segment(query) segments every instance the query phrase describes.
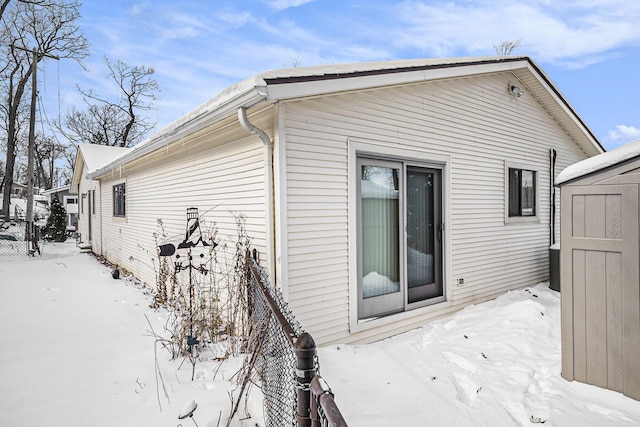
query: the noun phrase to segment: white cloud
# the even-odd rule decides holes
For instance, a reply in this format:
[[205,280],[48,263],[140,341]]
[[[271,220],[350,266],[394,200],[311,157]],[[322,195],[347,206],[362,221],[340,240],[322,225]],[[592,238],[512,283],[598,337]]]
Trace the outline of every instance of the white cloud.
[[146,1],[146,2],[134,4],[130,7],[129,12],[130,13],[135,16],[143,13],[147,10],[149,5],[149,1]]
[[187,27],[177,28],[172,29],[168,30],[163,33],[164,38],[169,39],[186,39],[193,38],[198,36],[198,31],[192,27],[188,26]]
[[284,10],[293,7],[297,7],[314,1],[316,0],[273,0],[268,3],[271,7],[277,10]]
[[239,28],[254,20],[251,14],[245,11],[244,12],[234,13],[226,12],[218,14],[217,18],[223,23],[226,24],[224,28]]
[[628,142],[636,139],[640,139],[640,129],[633,126],[617,125],[615,130],[609,130],[608,135],[611,140],[616,141],[623,141]]
[[438,56],[455,56],[462,52],[475,55],[496,54],[492,46],[506,40],[522,40],[522,46],[513,53],[517,54],[527,54],[542,62],[548,62],[575,68],[603,60],[612,49],[640,45],[640,2],[593,0],[554,2],[543,0],[505,0],[498,2],[491,0],[479,0],[474,2],[438,0],[434,1],[408,0],[401,3],[396,9],[397,18],[400,24],[394,36],[400,47],[417,49]]

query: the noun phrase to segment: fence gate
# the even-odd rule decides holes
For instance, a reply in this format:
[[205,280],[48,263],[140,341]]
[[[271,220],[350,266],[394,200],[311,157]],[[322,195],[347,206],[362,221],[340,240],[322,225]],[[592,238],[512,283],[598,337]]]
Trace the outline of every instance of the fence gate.
[[562,337],[562,375],[565,379],[578,381],[621,392],[636,399],[640,399],[640,277],[639,271],[638,185],[568,185],[561,188],[561,279]]

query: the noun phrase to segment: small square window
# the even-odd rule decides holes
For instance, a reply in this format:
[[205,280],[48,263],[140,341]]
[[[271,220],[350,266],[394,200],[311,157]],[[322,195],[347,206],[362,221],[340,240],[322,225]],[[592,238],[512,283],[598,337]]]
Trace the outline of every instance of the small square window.
[[121,183],[113,186],[113,217],[124,217],[126,213],[125,204],[125,183]]
[[537,171],[509,167],[508,172],[508,215],[510,218],[519,217],[535,217],[537,214],[536,200],[537,196]]

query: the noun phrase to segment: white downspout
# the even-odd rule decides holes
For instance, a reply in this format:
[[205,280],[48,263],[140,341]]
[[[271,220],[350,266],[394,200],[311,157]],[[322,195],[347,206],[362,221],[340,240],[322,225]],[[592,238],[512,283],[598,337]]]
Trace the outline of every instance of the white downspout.
[[273,175],[273,143],[266,133],[249,122],[246,113],[246,108],[240,107],[238,110],[238,118],[241,125],[248,132],[259,137],[262,141],[264,145],[264,160],[265,190],[266,240],[266,247],[269,273],[272,281],[275,285],[275,233],[274,210],[273,184],[274,180]]

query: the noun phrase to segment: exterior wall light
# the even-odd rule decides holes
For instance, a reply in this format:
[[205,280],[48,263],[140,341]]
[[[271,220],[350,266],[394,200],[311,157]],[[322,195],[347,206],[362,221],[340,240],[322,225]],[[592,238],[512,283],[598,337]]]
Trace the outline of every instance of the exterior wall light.
[[524,92],[519,87],[514,85],[510,85],[510,90],[511,94],[518,98],[522,96]]

